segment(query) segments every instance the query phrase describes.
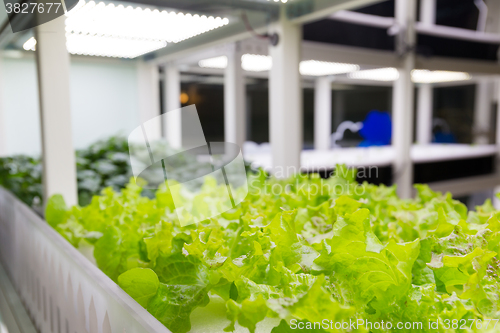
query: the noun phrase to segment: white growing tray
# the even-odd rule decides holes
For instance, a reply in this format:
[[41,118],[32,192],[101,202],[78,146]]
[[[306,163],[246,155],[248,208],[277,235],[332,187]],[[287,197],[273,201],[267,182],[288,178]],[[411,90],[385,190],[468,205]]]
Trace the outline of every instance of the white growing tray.
[[27,206],[6,190],[0,187],[0,259],[38,331],[42,333],[139,333],[147,332],[170,333],[170,331],[136,302],[108,277],[79,252]]

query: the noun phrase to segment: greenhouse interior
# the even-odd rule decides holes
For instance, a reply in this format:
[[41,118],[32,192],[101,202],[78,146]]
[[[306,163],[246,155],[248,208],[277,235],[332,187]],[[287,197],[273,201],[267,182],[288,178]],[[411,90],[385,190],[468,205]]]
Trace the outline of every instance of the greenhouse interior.
[[411,332],[500,332],[500,0],[70,0],[57,2],[4,0],[0,15],[0,333],[172,333]]

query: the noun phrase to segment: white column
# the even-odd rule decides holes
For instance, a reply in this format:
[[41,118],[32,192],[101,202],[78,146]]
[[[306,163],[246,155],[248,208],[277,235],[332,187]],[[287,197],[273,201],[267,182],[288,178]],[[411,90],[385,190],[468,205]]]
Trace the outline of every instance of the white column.
[[5,130],[6,132],[6,126],[5,121],[4,110],[2,100],[3,102],[3,58],[0,54],[0,157],[7,156],[7,145],[6,140],[7,136]]
[[[497,148],[497,152],[496,163],[497,174],[500,173],[498,169],[499,168],[500,154],[500,79],[497,78],[494,86],[495,90],[494,93],[497,104],[496,105],[496,136],[495,140]],[[492,201],[496,210],[500,209],[500,199],[497,198],[495,194],[500,192],[500,186],[495,186],[493,189],[494,196]]]
[[[180,72],[175,64],[170,63],[164,66],[165,76],[165,83],[164,87],[165,91],[165,108],[164,113],[176,110],[181,108],[180,96],[181,92],[181,87]],[[164,126],[166,133],[166,138],[172,148],[180,149],[182,145],[182,115],[179,113],[172,113],[169,117]],[[168,117],[163,117],[166,121]]]
[[434,25],[435,23],[436,9],[436,0],[420,0],[420,22],[428,26],[430,25]]
[[[492,0],[493,1],[487,1],[488,9],[488,15],[486,28],[486,32],[500,33],[500,2]],[[497,158],[496,163],[497,173],[499,173],[500,149],[500,77],[496,76],[494,84],[494,97],[497,103],[496,114],[497,119],[496,126],[496,140],[495,140],[497,147]],[[492,200],[494,206],[496,210],[500,209],[500,200],[494,195]],[[493,190],[495,194],[500,192],[500,186],[495,186]]]
[[[146,63],[141,61],[137,64],[138,84],[139,110],[140,120],[141,124],[160,115],[159,94],[160,94],[159,83],[159,73],[157,65]],[[159,122],[155,128],[148,128],[148,139],[159,139],[161,136],[161,125]]]
[[70,104],[70,59],[66,48],[65,25],[65,17],[63,16],[39,26],[35,28],[35,36],[37,41],[36,56],[39,96],[42,143],[44,203],[47,203],[48,198],[55,194],[62,194],[68,206],[77,204],[77,187],[75,153],[73,146]]
[[270,139],[274,172],[277,177],[287,177],[299,171],[300,165],[300,158],[303,142],[302,98],[301,79],[299,71],[299,66],[301,46],[301,26],[289,22],[285,16],[284,8],[282,6],[281,19],[270,27],[270,33],[278,33],[280,42],[275,46],[269,45],[269,53],[272,58],[272,68],[269,75],[270,127]]
[[492,85],[490,80],[486,79],[480,79],[476,85],[475,104],[474,114],[473,135],[473,142],[476,144],[489,144],[489,135],[491,128],[491,117],[492,95]]
[[239,43],[232,44],[232,46],[227,55],[228,61],[224,76],[224,133],[225,141],[235,143],[241,148],[246,139],[246,128],[245,124],[246,118],[246,104],[245,100],[246,96],[245,85],[245,79],[241,64],[241,53]]
[[333,103],[333,116],[334,122],[333,120],[334,128],[332,129],[332,133],[336,131],[341,122],[344,120],[345,116],[345,92],[342,90],[335,90],[333,98],[334,98]]
[[411,72],[414,68],[415,58],[413,51],[411,49],[414,45],[416,39],[414,25],[416,13],[416,4],[415,0],[396,0],[396,20],[401,30],[400,34],[397,37],[397,52],[401,55],[400,65],[398,66],[399,74],[399,78],[394,82],[393,89],[393,110],[392,114],[393,120],[392,139],[392,143],[395,153],[395,158],[393,166],[393,180],[397,185],[397,191],[399,196],[403,198],[408,198],[412,195],[413,172],[413,167],[410,152],[413,135],[413,128],[412,124],[413,118],[413,84],[411,80]]
[[424,145],[432,143],[432,137],[433,105],[433,86],[430,84],[423,84],[418,87],[417,114],[417,122],[416,126],[417,136],[417,143]]
[[315,80],[314,111],[314,147],[318,150],[326,150],[330,149],[330,137],[332,133],[332,99],[331,82],[329,77],[323,76],[325,77],[319,77]]

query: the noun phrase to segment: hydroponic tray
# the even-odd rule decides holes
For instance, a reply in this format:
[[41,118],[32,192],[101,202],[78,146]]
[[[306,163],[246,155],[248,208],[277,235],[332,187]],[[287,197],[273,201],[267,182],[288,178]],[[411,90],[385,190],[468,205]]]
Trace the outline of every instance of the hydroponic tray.
[[[333,169],[338,164],[344,164],[351,167],[388,166],[392,164],[395,158],[395,152],[392,146],[384,146],[382,147],[363,147],[341,148],[326,150],[304,150],[301,154],[301,166],[303,170]],[[414,163],[423,163],[462,159],[473,158],[495,155],[498,148],[494,145],[441,144],[430,144],[428,145],[412,145],[410,153],[411,158]],[[245,160],[251,162],[253,167],[261,167],[265,170],[272,171],[272,157],[269,151],[258,152],[257,150],[249,153],[244,153]]]
[[[168,329],[127,294],[84,255],[77,250],[54,230],[30,208],[20,201],[11,193],[0,186],[0,261],[7,272],[37,330],[42,333],[142,333],[146,332],[171,333]],[[218,297],[211,297],[210,304],[203,308],[196,308],[191,315],[192,333],[220,333],[229,323],[226,317],[225,303]],[[280,323],[278,318],[267,318],[257,325],[257,332],[268,333]],[[248,329],[236,324],[234,333],[248,333]]]
[[56,232],[27,206],[6,190],[0,187],[0,259],[38,331],[42,333],[140,333],[147,332],[168,333],[171,332],[151,315],[94,265]]

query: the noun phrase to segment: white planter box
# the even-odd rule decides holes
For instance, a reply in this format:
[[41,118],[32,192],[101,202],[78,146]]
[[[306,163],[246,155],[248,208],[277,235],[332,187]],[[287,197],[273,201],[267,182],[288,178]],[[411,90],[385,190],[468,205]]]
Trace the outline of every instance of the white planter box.
[[37,329],[42,333],[141,333],[145,332],[170,333],[167,329],[62,237],[28,207],[0,186],[0,259]]

